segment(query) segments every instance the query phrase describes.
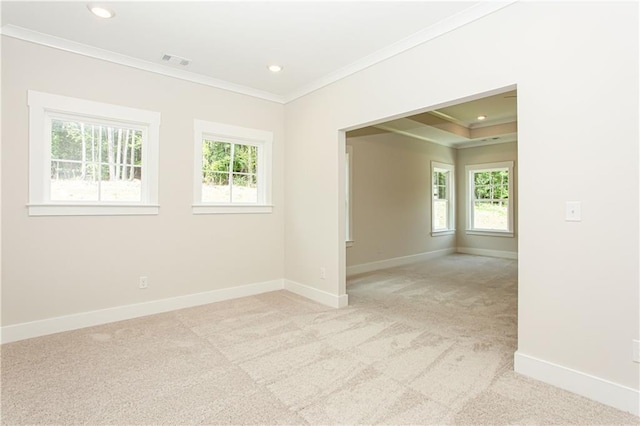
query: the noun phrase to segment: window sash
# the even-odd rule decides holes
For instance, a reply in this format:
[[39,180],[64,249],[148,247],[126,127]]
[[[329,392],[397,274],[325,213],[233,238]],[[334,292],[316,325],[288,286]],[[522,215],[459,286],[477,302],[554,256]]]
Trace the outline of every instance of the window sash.
[[[194,162],[194,195],[193,214],[239,213],[268,213],[272,212],[271,199],[271,181],[272,175],[271,164],[273,135],[271,132],[200,120],[194,120],[195,157]],[[256,147],[256,163],[255,173],[248,173],[241,171],[232,171],[233,167],[232,158],[226,173],[231,178],[229,187],[230,193],[228,199],[225,195],[225,201],[207,199],[207,196],[203,197],[203,179],[204,175],[203,146],[206,141],[210,141],[231,144],[231,148],[235,145],[242,145]],[[233,196],[233,179],[241,176],[255,176],[256,199],[249,202]]]
[[[28,90],[29,119],[29,215],[37,216],[66,215],[119,215],[158,214],[158,161],[160,113],[151,111],[51,94]],[[143,131],[143,140],[141,152],[141,167],[144,171],[141,182],[141,198],[135,201],[51,200],[51,136],[53,119],[122,127]]]
[[[49,165],[49,178],[45,180],[43,199],[45,203],[64,203],[73,204],[91,202],[99,204],[116,202],[120,204],[139,204],[143,202],[145,185],[148,178],[144,171],[145,159],[145,153],[148,149],[148,126],[133,125],[120,121],[92,118],[88,119],[82,115],[78,115],[46,112],[45,160]],[[103,151],[105,142],[101,139],[97,141],[97,156],[96,160],[91,159],[83,161],[64,158],[53,158],[53,120],[65,123],[76,123],[84,125],[85,127],[94,126],[140,132],[140,164],[122,164],[123,151],[120,158],[116,158],[114,162],[104,160]],[[97,190],[96,196],[89,199],[81,197],[80,193],[70,193],[71,197],[76,196],[80,197],[75,200],[71,198],[57,198],[53,196],[52,186],[59,186],[59,179],[52,179],[53,162],[62,163],[83,164],[87,166],[97,166],[97,179],[85,181],[95,183]],[[140,183],[139,188],[134,188],[137,193],[136,198],[113,200],[103,197],[103,186],[116,186],[110,182],[126,182],[122,180],[113,180],[111,176],[106,180],[102,172],[104,166],[109,167],[128,167],[132,170],[139,170],[140,176]],[[124,150],[130,150],[129,142],[124,140]],[[115,144],[111,149],[116,149]],[[105,181],[110,183],[105,185]]]
[[[479,232],[513,235],[513,206],[512,202],[513,194],[512,182],[513,178],[513,161],[507,162],[467,166],[468,182],[467,194],[468,204],[468,232]],[[488,179],[477,185],[478,177],[482,173],[488,173]],[[507,176],[501,176],[496,180],[495,175],[498,171]]]

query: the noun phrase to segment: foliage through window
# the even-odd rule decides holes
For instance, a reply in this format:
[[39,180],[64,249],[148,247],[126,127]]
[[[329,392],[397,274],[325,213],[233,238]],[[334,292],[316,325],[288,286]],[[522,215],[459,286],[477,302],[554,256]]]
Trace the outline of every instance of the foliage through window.
[[270,200],[270,166],[272,135],[270,132],[198,120],[195,120],[195,142],[194,213],[216,213],[251,212],[262,213],[271,211]]
[[157,214],[157,166],[159,139],[160,113],[38,92],[29,91],[30,125],[30,195],[29,214],[34,215],[68,215]]
[[511,186],[512,162],[507,162],[498,164],[471,166],[468,167],[469,179],[470,217],[470,230],[487,231],[511,232],[513,225],[513,208],[511,198],[512,190]]
[[432,165],[432,231],[434,234],[443,233],[454,230],[455,226],[454,199],[453,195],[454,187],[453,183],[454,177],[454,166],[447,164],[433,162]]
[[202,190],[202,202],[239,203],[257,203],[258,199],[257,186],[257,166],[258,160],[257,155],[258,147],[249,145],[210,140],[205,139],[203,143]]
[[50,200],[58,201],[141,201],[142,149],[142,130],[128,127],[101,124],[62,118],[51,118],[51,171]]

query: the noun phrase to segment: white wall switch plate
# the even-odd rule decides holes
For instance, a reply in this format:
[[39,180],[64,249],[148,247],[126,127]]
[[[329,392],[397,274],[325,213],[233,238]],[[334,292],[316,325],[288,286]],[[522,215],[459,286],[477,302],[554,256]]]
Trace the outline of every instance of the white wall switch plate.
[[566,201],[566,216],[565,221],[575,221],[577,222],[581,221],[581,201]]

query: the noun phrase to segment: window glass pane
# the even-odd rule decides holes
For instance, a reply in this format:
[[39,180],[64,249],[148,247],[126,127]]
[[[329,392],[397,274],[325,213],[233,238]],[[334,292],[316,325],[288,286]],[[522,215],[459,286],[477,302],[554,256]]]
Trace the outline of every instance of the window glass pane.
[[101,199],[104,201],[141,201],[141,187],[140,180],[137,179],[133,180],[109,180],[101,182]]
[[51,188],[50,197],[52,201],[141,201],[141,189],[142,131],[114,125],[110,126],[75,120],[52,119],[51,144]]
[[256,175],[250,174],[233,174],[233,183],[232,202],[247,203],[257,203],[258,199],[256,177]]
[[491,177],[489,172],[475,172],[474,175],[474,181],[475,185],[487,185],[491,183]]
[[446,190],[446,186],[439,186],[438,189],[438,198],[441,199],[446,199],[447,197]]
[[241,173],[251,173],[255,174],[257,171],[257,147],[249,145],[235,144],[234,149],[233,171]]
[[494,202],[484,201],[474,201],[474,207],[473,218],[474,220],[473,227],[477,229],[498,230],[508,230],[508,201],[498,201]]
[[475,195],[475,199],[490,199],[491,197],[491,187],[488,185],[482,185],[480,186],[476,186],[474,189]]
[[203,171],[230,172],[231,150],[231,143],[213,141],[209,140],[203,140]]
[[226,172],[203,171],[202,194],[202,201],[205,202],[229,203],[231,200],[230,195],[229,174]]
[[[82,178],[82,163],[73,161],[52,160],[50,195],[51,201],[98,201],[99,188],[97,180]],[[87,168],[97,169],[97,165],[86,164]]]
[[437,231],[438,230],[443,230],[448,229],[448,213],[447,215],[448,207],[448,200],[438,200],[433,202],[433,229]]

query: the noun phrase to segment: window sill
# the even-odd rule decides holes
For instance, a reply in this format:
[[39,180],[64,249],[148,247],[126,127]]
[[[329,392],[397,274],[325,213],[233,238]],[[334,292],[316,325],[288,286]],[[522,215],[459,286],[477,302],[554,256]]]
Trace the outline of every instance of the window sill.
[[468,235],[491,236],[500,237],[514,237],[514,233],[510,231],[487,230],[467,230],[466,233]]
[[112,204],[31,204],[27,205],[29,216],[109,216],[132,215],[159,215],[159,205],[153,205]]
[[433,231],[431,232],[431,236],[435,237],[438,236],[454,235],[455,233],[455,229],[450,229],[452,230]]
[[208,214],[261,214],[272,213],[273,209],[273,205],[209,205],[199,204],[192,206],[192,213],[197,215]]

